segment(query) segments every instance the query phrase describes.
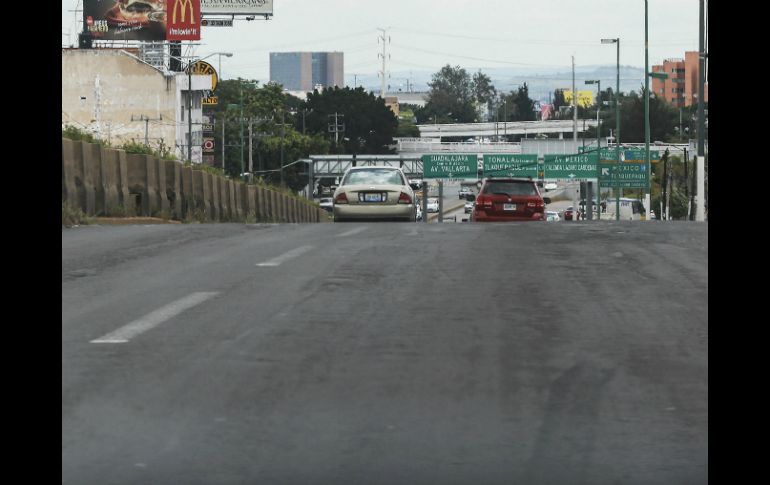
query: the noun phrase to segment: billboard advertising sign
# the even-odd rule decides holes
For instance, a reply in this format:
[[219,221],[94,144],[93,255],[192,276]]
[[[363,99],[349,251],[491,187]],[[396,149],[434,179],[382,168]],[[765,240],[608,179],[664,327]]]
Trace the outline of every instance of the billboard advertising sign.
[[[588,107],[593,105],[593,91],[587,90],[578,90],[577,105],[583,107]],[[572,104],[572,90],[564,90],[563,93],[565,102],[568,104]]]
[[201,36],[201,31],[200,20],[201,16],[200,7],[200,0],[166,0],[166,40],[200,40]]
[[273,0],[200,0],[201,8],[201,12],[206,15],[231,15],[235,14],[252,15],[260,15],[273,16]]
[[130,40],[161,41],[166,40],[167,17],[166,0],[83,0],[83,11],[84,31],[89,32],[94,40]]

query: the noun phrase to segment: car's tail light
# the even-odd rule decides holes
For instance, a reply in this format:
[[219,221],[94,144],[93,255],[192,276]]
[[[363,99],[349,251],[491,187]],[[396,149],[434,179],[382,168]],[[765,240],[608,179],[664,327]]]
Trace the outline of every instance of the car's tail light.
[[527,207],[534,208],[544,208],[545,206],[544,202],[541,200],[537,200],[539,201],[533,201],[527,202]]
[[345,192],[342,192],[336,196],[334,200],[335,205],[336,204],[347,204],[348,200]]
[[476,201],[476,207],[492,208],[493,205],[491,197],[480,196]]
[[412,202],[411,196],[410,198],[408,194],[401,192],[398,201],[399,204],[411,204]]

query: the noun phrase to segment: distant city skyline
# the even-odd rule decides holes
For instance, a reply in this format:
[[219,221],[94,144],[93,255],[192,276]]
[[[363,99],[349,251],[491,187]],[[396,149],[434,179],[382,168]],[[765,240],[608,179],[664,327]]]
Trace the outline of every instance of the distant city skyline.
[[[266,83],[269,79],[270,52],[323,51],[343,52],[345,57],[345,82],[352,86],[354,78],[368,79],[382,70],[380,28],[386,29],[388,62],[387,69],[391,74],[390,85],[394,84],[392,73],[435,72],[445,65],[460,66],[471,72],[479,70],[485,72],[507,67],[532,73],[563,73],[571,70],[571,56],[575,56],[576,69],[600,66],[614,66],[616,59],[615,45],[601,45],[600,38],[620,38],[620,64],[625,66],[644,68],[644,2],[640,0],[586,0],[580,3],[563,0],[518,1],[514,0],[391,0],[384,8],[378,3],[365,3],[352,0],[327,0],[323,2],[309,2],[301,0],[274,0],[274,18],[248,21],[236,18],[234,27],[204,27],[201,41],[191,49],[184,49],[184,54],[203,56],[216,52],[233,52],[233,57],[220,58],[224,79],[242,77]],[[698,2],[694,0],[649,0],[649,62],[651,66],[670,58],[683,58],[685,52],[698,50]],[[82,13],[71,12],[83,4],[75,0],[62,0],[62,46],[77,45],[77,34],[82,24]]]

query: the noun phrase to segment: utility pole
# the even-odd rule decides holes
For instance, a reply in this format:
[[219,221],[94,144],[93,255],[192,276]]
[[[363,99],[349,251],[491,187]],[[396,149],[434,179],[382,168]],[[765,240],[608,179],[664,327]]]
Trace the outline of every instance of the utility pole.
[[282,108],[281,113],[281,135],[280,158],[280,164],[281,168],[280,175],[280,183],[283,188],[284,185],[284,177],[283,173],[284,163],[284,147],[285,127],[284,118],[285,114],[285,110],[286,109]]
[[144,142],[145,146],[149,146],[148,129],[148,125],[149,121],[162,121],[162,115],[157,119],[152,119],[142,114],[135,118],[135,116],[131,115],[131,122],[138,121],[145,121],[145,140]]
[[336,112],[332,115],[327,115],[329,118],[334,117],[334,123],[329,122],[328,130],[331,134],[333,132],[335,136],[335,146],[338,142],[339,133],[345,131],[345,127],[344,123],[340,124],[338,121],[338,117],[344,117],[344,114],[339,114]]
[[191,82],[192,70],[192,62],[189,62],[187,67],[188,77],[188,104],[187,102],[188,110],[188,163],[192,164],[192,160],[191,156],[192,150],[192,118],[191,114],[192,108],[192,86]]
[[382,32],[382,35],[378,37],[378,41],[382,39],[382,46],[383,50],[382,54],[378,54],[382,59],[382,70],[380,71],[381,79],[381,96],[384,100],[386,92],[386,60],[388,55],[386,49],[387,43],[390,43],[390,37],[386,37],[386,29],[377,28]]
[[[577,94],[575,82],[575,60],[573,55],[572,57],[572,96],[573,118],[573,142],[577,152]],[[579,199],[580,191],[579,188],[573,197],[573,221],[576,221],[579,213]],[[581,187],[582,182],[578,182],[578,187]]]
[[222,125],[222,142],[221,140],[222,148],[222,169],[224,172],[225,168],[225,147],[226,145],[225,136],[226,116],[223,116]]
[[253,172],[252,151],[253,153],[252,144],[252,130],[253,120],[249,117],[249,127],[248,125],[249,133],[249,149],[248,158],[249,178],[251,179]]
[[[649,150],[650,136],[650,130],[649,107],[650,100],[649,83],[650,74],[649,70],[648,47],[648,0],[645,0],[645,85],[644,102],[645,124],[645,167],[647,174],[647,187],[645,190],[645,209],[650,210],[651,177],[650,152]],[[668,207],[667,209],[667,218],[668,216]]]
[[704,0],[700,0],[699,5],[700,9],[699,20],[699,81],[698,104],[698,118],[699,122],[698,131],[698,152],[696,169],[697,173],[697,192],[698,202],[696,208],[696,221],[703,222],[705,218],[705,149],[704,145],[705,133],[704,105],[705,89],[705,64],[707,56],[704,39],[705,15]]

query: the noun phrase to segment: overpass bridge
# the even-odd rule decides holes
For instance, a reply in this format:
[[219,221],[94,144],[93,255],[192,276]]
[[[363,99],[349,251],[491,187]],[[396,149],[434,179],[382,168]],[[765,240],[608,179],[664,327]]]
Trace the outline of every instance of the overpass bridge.
[[[573,133],[573,120],[546,120],[544,121],[522,121],[440,124],[425,124],[417,125],[421,138],[460,137],[464,138],[477,137],[496,137],[510,135],[518,135],[559,134],[561,139],[564,133]],[[577,125],[578,134],[584,132],[589,128],[594,128],[598,125],[596,119],[579,119]]]

